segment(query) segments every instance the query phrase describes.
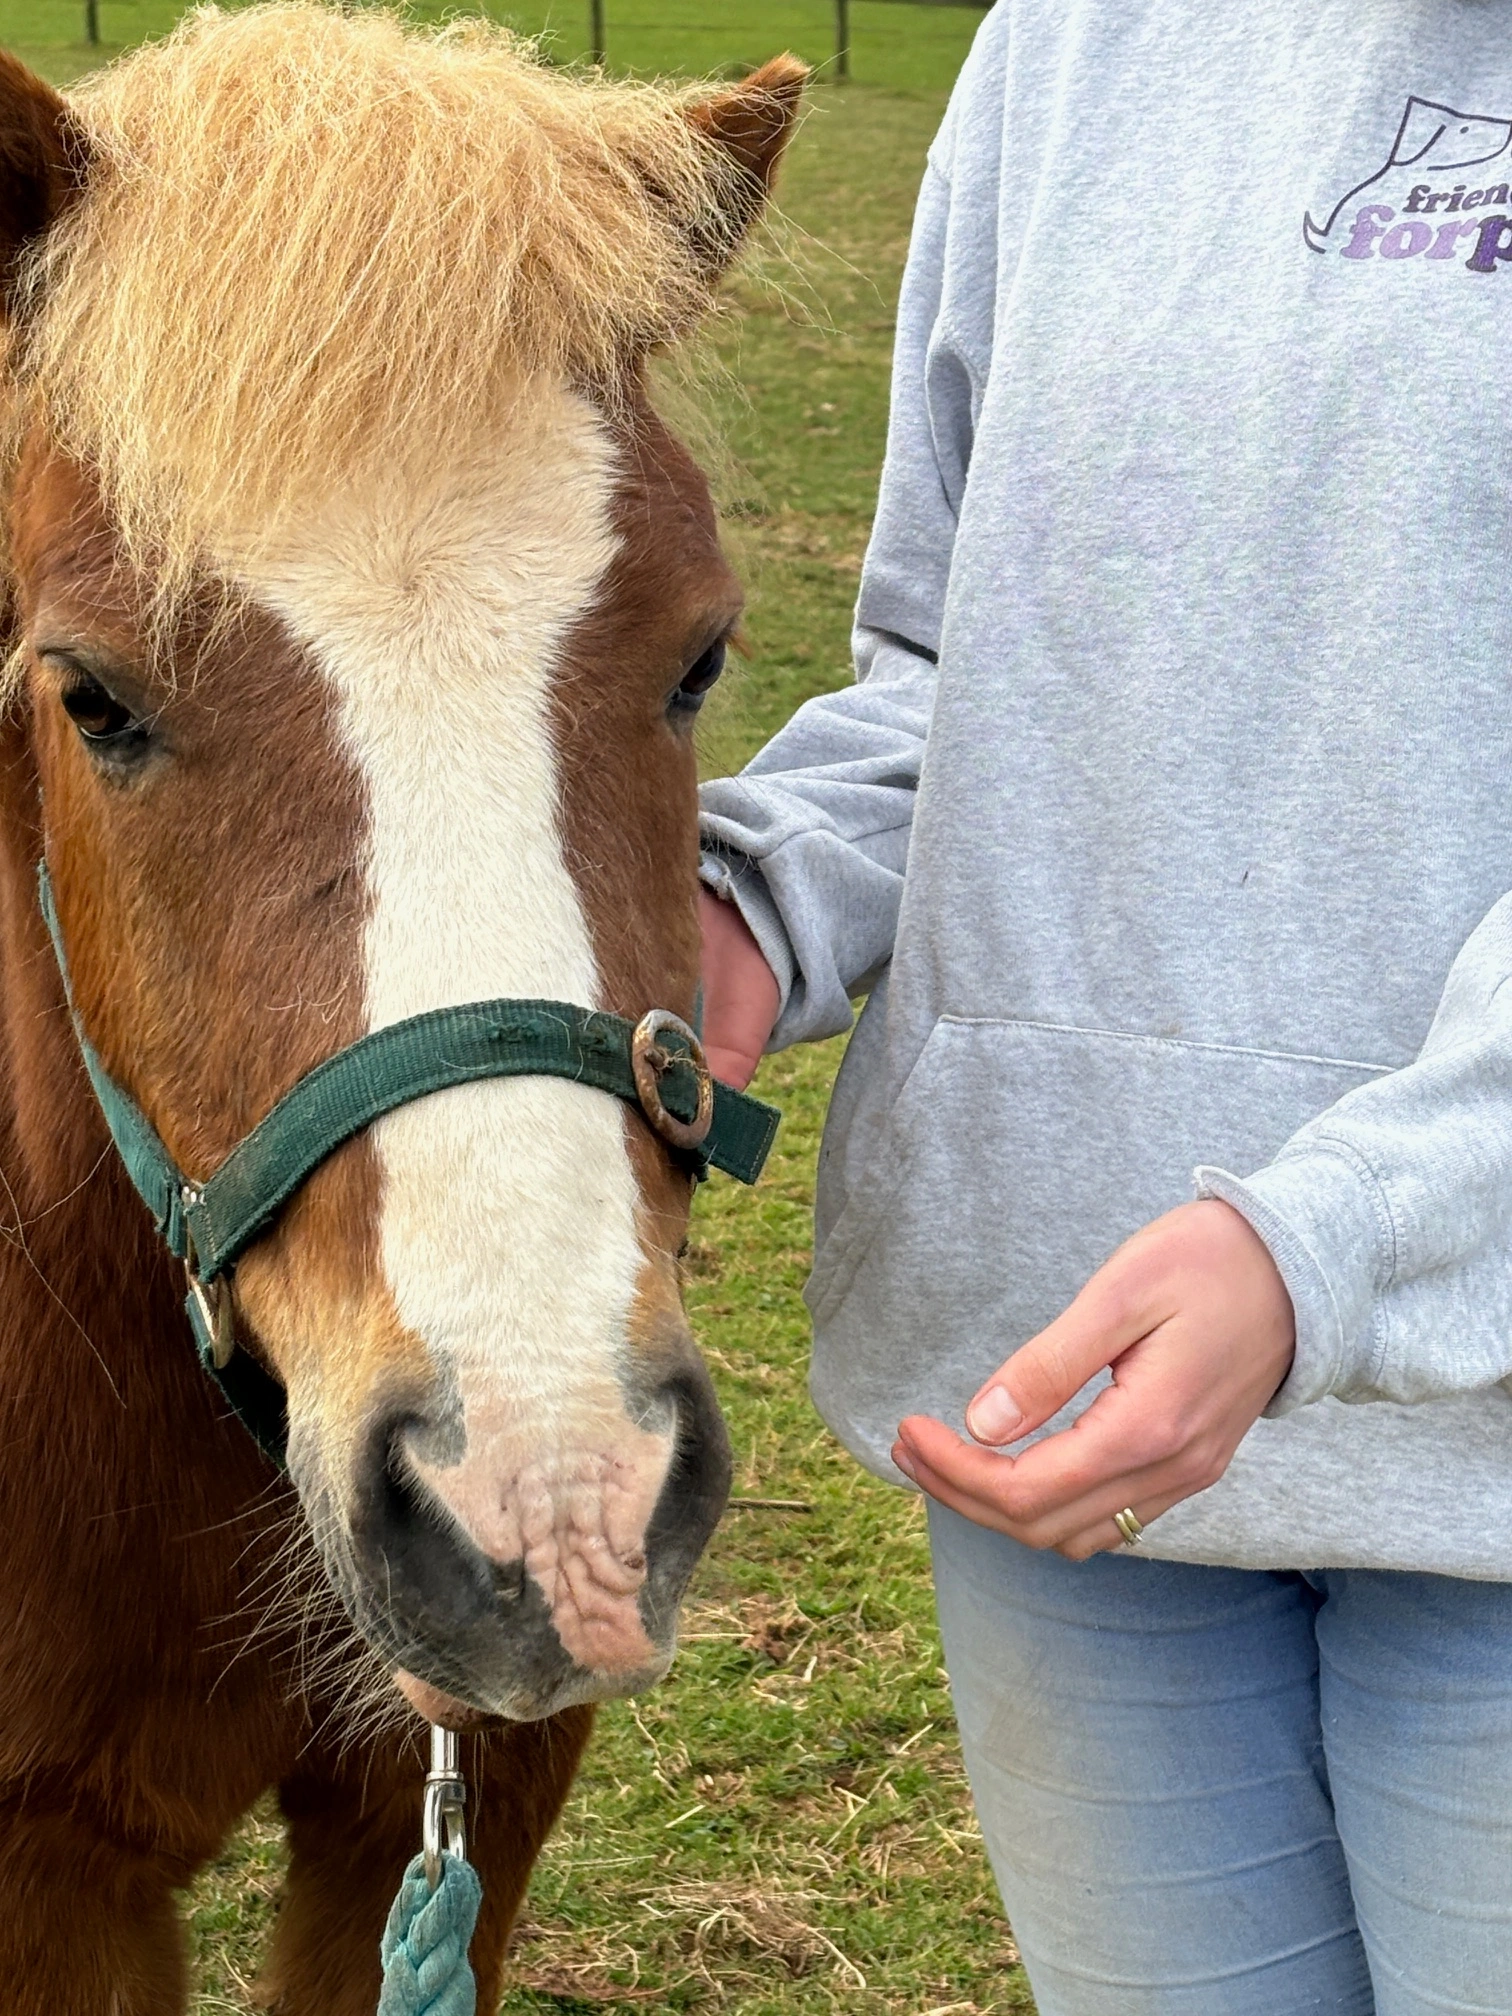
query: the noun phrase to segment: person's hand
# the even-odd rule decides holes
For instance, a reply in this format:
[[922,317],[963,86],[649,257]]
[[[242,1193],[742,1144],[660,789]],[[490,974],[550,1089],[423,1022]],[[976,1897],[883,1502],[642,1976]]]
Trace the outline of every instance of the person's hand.
[[[1215,1483],[1289,1370],[1295,1347],[1294,1313],[1288,1292],[1264,1243],[1239,1214],[1218,1200],[1183,1205],[1137,1233],[1095,1274],[1061,1317],[1010,1357],[976,1395],[967,1412],[970,1441],[926,1415],[911,1417],[900,1425],[893,1460],[931,1496],[977,1523],[1076,1560],[1125,1544],[1112,1515],[1128,1507],[1145,1526],[1173,1505]],[[1013,1458],[1000,1450],[1048,1421],[1096,1373],[1111,1365],[1114,1381],[1074,1423]]]
[[699,900],[702,939],[703,1045],[713,1075],[742,1090],[753,1075],[779,1014],[780,986],[738,909],[700,887]]

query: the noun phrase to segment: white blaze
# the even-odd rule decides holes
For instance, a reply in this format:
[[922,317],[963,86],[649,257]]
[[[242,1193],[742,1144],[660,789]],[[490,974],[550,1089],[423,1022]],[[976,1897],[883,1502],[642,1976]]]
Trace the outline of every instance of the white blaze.
[[[248,585],[310,651],[336,690],[342,732],[365,780],[368,810],[367,1012],[372,1030],[433,1008],[508,995],[597,1003],[598,975],[583,906],[564,858],[547,696],[566,632],[589,609],[613,555],[614,444],[589,405],[567,391],[531,401],[504,442],[466,469],[393,476],[374,492],[313,514]],[[666,1424],[631,1425],[618,1379],[637,1274],[636,1193],[618,1101],[550,1078],[523,1078],[452,1088],[395,1111],[373,1129],[382,1175],[381,1260],[400,1320],[423,1341],[440,1376],[438,1392],[461,1398],[467,1449],[426,1448],[416,1469],[482,1548],[502,1561],[524,1558],[548,1598],[566,1647],[586,1664],[630,1669],[650,1654],[635,1611],[644,1528],[671,1454]]]

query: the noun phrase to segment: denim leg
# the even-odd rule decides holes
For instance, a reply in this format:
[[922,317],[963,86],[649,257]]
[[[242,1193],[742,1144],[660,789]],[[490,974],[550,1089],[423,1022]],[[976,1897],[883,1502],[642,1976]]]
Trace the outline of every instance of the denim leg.
[[1316,1621],[1325,1750],[1359,1923],[1366,1946],[1379,2016],[1512,2016],[1512,1585],[1394,1571],[1325,1571],[1309,1578],[1325,1597]]
[[1102,1555],[1083,1565],[1026,1549],[931,1504],[930,1523],[941,1625],[968,1768],[982,1830],[1042,2016],[1374,2016],[1374,2003],[1330,1798],[1320,1738],[1313,1591],[1301,1577]]

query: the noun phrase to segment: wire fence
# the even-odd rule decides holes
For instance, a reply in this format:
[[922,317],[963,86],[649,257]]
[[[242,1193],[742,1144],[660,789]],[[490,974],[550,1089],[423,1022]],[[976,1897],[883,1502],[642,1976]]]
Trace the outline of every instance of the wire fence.
[[[159,32],[159,16],[172,16],[173,7],[143,6],[135,0],[82,0],[83,43],[93,48],[113,47],[138,40],[143,32]],[[826,71],[838,81],[852,76],[855,18],[873,7],[952,8],[984,13],[992,0],[827,0],[832,22]],[[616,31],[622,15],[629,15],[632,34],[644,27],[644,5],[617,6],[614,0],[586,0],[587,56],[592,63],[606,65],[619,53]],[[483,10],[505,20],[528,14],[519,24],[533,29],[535,13],[544,13],[550,27],[570,26],[570,8],[522,8],[483,1]],[[44,5],[15,4],[0,9],[5,40],[34,40],[13,18],[22,12],[39,23],[54,10]],[[723,0],[707,0],[702,10],[709,18],[710,28],[730,11]],[[414,10],[429,13],[429,6]]]
[[[850,79],[852,51],[851,16],[852,0],[834,0],[836,21],[835,76],[842,81]],[[908,0],[908,4],[942,6],[969,7],[983,12],[992,5],[992,0]],[[864,0],[864,4],[898,4],[898,0]],[[602,12],[604,0],[595,0],[595,6]]]
[[[835,32],[834,75],[841,80],[849,79],[851,73],[852,43],[851,17],[853,0],[834,0]],[[606,0],[590,0],[590,57],[595,64],[602,66],[608,61]],[[861,0],[861,5],[898,4],[965,7],[986,12],[993,0]],[[88,0],[88,4],[94,5],[96,0]]]

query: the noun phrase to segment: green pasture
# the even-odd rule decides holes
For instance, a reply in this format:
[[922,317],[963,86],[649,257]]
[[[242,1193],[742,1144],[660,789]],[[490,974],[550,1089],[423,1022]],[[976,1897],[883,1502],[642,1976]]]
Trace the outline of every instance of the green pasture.
[[[610,68],[646,74],[723,74],[789,48],[824,74],[833,71],[836,41],[835,0],[604,0]],[[861,83],[921,97],[947,91],[983,8],[969,4],[898,4],[898,0],[850,0],[851,77]],[[166,30],[186,10],[179,0],[96,0],[101,47],[92,51],[85,42],[85,0],[0,0],[0,41],[57,81],[65,81],[114,51]],[[408,11],[422,19],[440,19],[481,12],[541,38],[554,61],[579,62],[590,53],[590,0],[413,0]]]
[[[836,1044],[772,1059],[757,1085],[788,1114],[771,1170],[754,1193],[717,1179],[699,1197],[689,1261],[690,1304],[734,1434],[740,1496],[797,1501],[803,1510],[733,1509],[698,1575],[676,1670],[655,1694],[607,1710],[564,1821],[540,1864],[517,1945],[506,2013],[719,2010],[734,2016],[987,2016],[1033,2011],[971,1817],[935,1635],[920,1507],[861,1474],[816,1421],[805,1396],[808,1324],[799,1293],[808,1265],[813,1166]],[[713,418],[728,539],[749,585],[748,653],[711,706],[703,747],[709,770],[739,764],[802,699],[846,679],[850,614],[882,450],[893,308],[924,151],[980,16],[977,10],[853,0],[854,82],[820,81],[782,188],[783,218],[734,294],[697,378]],[[789,46],[820,64],[834,46],[831,0],[607,0],[611,63],[644,71],[728,72]],[[277,1828],[268,1814],[249,1824],[190,1900],[201,1981],[195,2016],[253,2010],[251,1987],[280,1872]],[[54,0],[0,0],[3,38],[60,82],[86,67],[81,7]],[[588,6],[537,3],[506,12],[569,61],[585,50]],[[118,46],[169,25],[169,0],[100,0],[103,35]]]

